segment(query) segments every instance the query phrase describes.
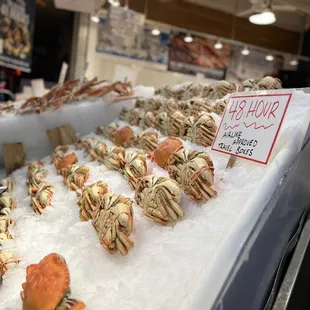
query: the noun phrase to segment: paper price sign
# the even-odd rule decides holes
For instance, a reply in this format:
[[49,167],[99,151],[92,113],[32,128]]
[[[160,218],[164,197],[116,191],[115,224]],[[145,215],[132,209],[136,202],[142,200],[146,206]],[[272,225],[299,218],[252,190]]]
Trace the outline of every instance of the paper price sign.
[[230,155],[246,159],[260,163],[267,164],[277,137],[292,95],[292,93],[279,93],[281,94],[232,96],[228,103],[214,141],[211,149],[217,151]]

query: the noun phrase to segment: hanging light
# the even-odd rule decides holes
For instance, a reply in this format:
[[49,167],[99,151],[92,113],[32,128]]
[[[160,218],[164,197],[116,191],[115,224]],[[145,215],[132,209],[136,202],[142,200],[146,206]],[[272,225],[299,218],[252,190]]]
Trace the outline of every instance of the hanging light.
[[223,48],[223,45],[219,39],[215,44],[214,47],[215,49],[219,49],[218,50]]
[[161,31],[157,28],[153,28],[151,32],[153,36],[157,36],[160,35]]
[[254,24],[261,25],[268,25],[272,24],[276,21],[276,17],[274,13],[272,12],[270,8],[266,8],[262,13],[254,14],[249,17],[249,21]]
[[96,23],[99,23],[100,20],[98,16],[94,15],[92,17],[91,15],[91,20]]
[[120,4],[119,0],[108,0],[108,1],[112,6],[119,7],[120,5]]
[[274,56],[270,54],[268,55],[264,58],[268,61],[273,61],[274,60]]
[[298,64],[298,60],[294,59],[293,58],[290,62],[290,65],[293,66],[297,66]]
[[193,41],[193,37],[189,34],[188,34],[184,37],[184,41],[187,43],[191,43]]
[[250,52],[247,46],[244,46],[243,50],[241,52],[242,55],[246,56],[250,54]]

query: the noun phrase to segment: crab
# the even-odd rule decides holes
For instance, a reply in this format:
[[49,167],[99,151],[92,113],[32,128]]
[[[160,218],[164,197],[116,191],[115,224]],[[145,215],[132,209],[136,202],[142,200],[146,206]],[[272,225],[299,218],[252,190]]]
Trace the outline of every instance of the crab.
[[88,180],[89,176],[89,168],[85,166],[81,166],[74,164],[67,168],[68,169],[63,169],[62,172],[61,172],[64,178],[64,182],[68,187],[70,190],[74,190],[75,191],[82,188],[85,182]]
[[255,88],[255,90],[265,90],[278,89],[282,89],[282,85],[281,81],[277,78],[274,78],[270,76],[266,76],[258,82]]
[[120,120],[127,121],[127,118],[130,110],[127,109],[129,108],[124,107],[120,112],[119,116]]
[[99,161],[99,162],[103,163],[105,156],[106,158],[107,152],[107,145],[103,142],[94,140],[92,143],[92,146],[88,151],[93,160]]
[[123,164],[125,155],[125,151],[123,147],[120,147],[108,146],[107,151],[107,153],[103,161],[103,163],[108,169],[117,171],[121,171],[123,168]]
[[155,119],[155,128],[159,130],[163,135],[168,135],[169,133],[169,128],[170,118],[167,112],[162,112],[158,114]]
[[211,146],[215,138],[217,127],[214,119],[211,114],[205,113],[207,114],[202,114],[196,118],[194,125],[194,129],[195,135],[193,141],[198,144],[205,146]]
[[102,135],[108,139],[110,140],[113,139],[114,135],[114,133],[119,127],[120,126],[116,123],[115,122],[111,123],[107,126],[98,127],[96,131],[98,133],[96,134]]
[[203,200],[207,201],[212,198],[217,196],[217,192],[211,187],[214,183],[214,168],[213,163],[210,157],[207,153],[198,151],[192,151],[184,149],[174,153],[169,159],[168,164],[168,169],[169,176],[177,182],[183,188],[185,193],[191,198],[197,201],[201,201]]
[[59,160],[60,161],[65,155],[65,154],[68,150],[68,145],[64,145],[62,146],[57,146],[54,150],[52,154],[51,158],[52,164],[53,162],[55,166]]
[[161,107],[161,103],[160,99],[152,97],[148,99],[147,99],[142,106],[143,109],[144,107],[145,112],[156,112]]
[[187,100],[200,95],[202,91],[202,87],[203,88],[201,84],[193,83],[184,88],[184,91],[180,97],[181,100]]
[[115,146],[129,147],[134,145],[136,137],[134,135],[133,130],[128,126],[124,126],[126,127],[123,127],[114,131],[114,136],[112,140],[117,145]]
[[225,100],[221,100],[217,101],[213,109],[214,109],[214,113],[219,114],[217,115],[222,115],[224,113],[227,103],[227,101]]
[[133,230],[133,214],[132,201],[131,199],[108,192],[103,196],[103,200],[94,213],[93,225],[98,235],[101,244],[109,253],[113,254],[119,251],[123,255],[127,255],[129,250],[134,247],[134,243],[129,238],[129,237]]
[[188,140],[192,142],[194,142],[195,130],[194,126],[195,122],[195,117],[193,116],[189,116],[184,120],[183,125],[180,130],[180,135],[183,139]]
[[237,91],[237,89],[236,85],[223,80],[215,83],[210,86],[210,91],[208,95],[208,98],[212,100],[220,99],[222,98],[229,93],[232,93]]
[[154,175],[150,175],[142,178],[139,183],[136,190],[135,194],[135,198],[138,204],[143,210],[143,214],[159,224],[165,225],[170,223],[174,223],[180,218],[184,216],[184,212],[179,205],[181,198],[181,191],[178,184],[174,180],[164,177],[158,177]]
[[213,107],[211,102],[209,99],[205,98],[197,98],[190,100],[191,102],[191,115],[198,116],[201,112],[205,112],[210,113],[213,111]]
[[70,166],[74,164],[79,160],[74,152],[65,156],[56,163],[55,166],[58,172],[59,172],[63,169],[67,169]]
[[183,142],[178,139],[171,137],[170,137],[159,143],[155,151],[153,152],[149,152],[149,156],[151,157],[152,161],[154,160],[159,166],[165,169],[167,165],[169,157],[175,152],[179,150],[183,147]]
[[6,216],[0,216],[0,240],[5,240],[12,239],[12,235],[10,233],[11,229],[15,226],[15,220]]
[[16,257],[15,258],[12,252],[0,250],[0,286],[2,283],[2,277],[6,272],[7,271],[15,266],[20,262],[20,259]]
[[134,126],[138,126],[142,119],[144,115],[144,112],[141,110],[143,109],[135,108],[130,110],[129,109],[126,121],[131,125]]
[[122,172],[125,178],[128,182],[130,186],[133,190],[137,187],[137,184],[140,178],[145,176],[147,173],[147,167],[145,155],[143,154],[138,153],[134,152],[126,152],[124,160],[123,168]]
[[82,191],[82,193],[79,197],[78,206],[79,204],[80,210],[80,219],[83,221],[88,221],[89,219],[93,219],[94,215],[94,213],[99,206],[102,201],[103,201],[103,195],[107,193],[108,191],[108,185],[100,181],[97,182],[92,184],[84,187]]
[[99,87],[94,88],[89,90],[87,93],[88,96],[93,97],[102,97],[111,92],[116,92],[121,96],[132,96],[133,94],[133,90],[130,82],[124,82],[117,81],[117,82]]
[[30,175],[28,180],[29,190],[29,195],[31,196],[35,195],[38,190],[39,185],[44,182],[48,172],[46,169],[41,169],[34,171],[31,176]]
[[13,197],[12,199],[11,193],[5,192],[0,195],[0,216],[3,215],[8,215],[12,210],[16,208],[16,201]]
[[137,98],[136,102],[135,103],[135,108],[143,108],[143,107],[145,103],[145,99],[141,98]]
[[35,162],[32,162],[28,165],[27,178],[28,185],[31,180],[33,176],[37,171],[42,169],[43,167],[43,163],[40,161],[33,161]]
[[186,118],[186,116],[180,111],[176,111],[171,115],[169,125],[169,134],[172,136],[176,136],[174,137],[180,136],[180,132],[183,125],[184,121]]
[[172,115],[174,112],[180,108],[178,102],[178,100],[174,98],[170,98],[165,101],[162,107],[162,110],[168,113],[168,115]]
[[147,151],[153,151],[157,148],[158,144],[158,136],[157,132],[151,131],[146,131],[141,133],[140,133],[137,138],[137,147],[140,148],[141,148]]
[[37,191],[34,197],[32,197],[32,207],[35,213],[40,215],[42,214],[44,209],[48,206],[51,205],[51,198],[53,195],[53,191],[54,189],[52,185],[41,183],[39,186]]
[[6,186],[7,188],[6,192],[7,191],[9,193],[11,193],[13,191],[14,187],[14,182],[12,178],[10,177],[6,178],[5,178],[0,181],[0,186]]
[[151,127],[155,127],[155,115],[154,113],[149,111],[150,112],[146,112],[138,125],[144,129],[150,128]]
[[81,139],[80,143],[79,144],[80,148],[85,150],[85,152],[90,153],[90,152],[96,144],[98,141],[92,138],[88,138],[84,139]]
[[244,81],[243,80],[242,86],[239,87],[239,91],[241,92],[246,91],[250,91],[254,90],[258,82],[257,80],[253,79],[248,79]]
[[70,273],[65,259],[56,253],[51,253],[45,257],[37,264],[31,264],[26,269],[26,281],[22,285],[21,297],[23,306],[23,310],[82,310],[86,308],[86,305],[81,301],[69,297],[71,293],[70,286]]

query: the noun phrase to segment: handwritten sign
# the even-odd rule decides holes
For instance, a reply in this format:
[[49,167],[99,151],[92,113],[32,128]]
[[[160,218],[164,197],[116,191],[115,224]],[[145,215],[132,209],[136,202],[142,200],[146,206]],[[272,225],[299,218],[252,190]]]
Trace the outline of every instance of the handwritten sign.
[[218,130],[217,135],[212,146],[212,150],[264,164],[267,164],[277,137],[292,95],[292,93],[281,94],[232,96],[227,106]]

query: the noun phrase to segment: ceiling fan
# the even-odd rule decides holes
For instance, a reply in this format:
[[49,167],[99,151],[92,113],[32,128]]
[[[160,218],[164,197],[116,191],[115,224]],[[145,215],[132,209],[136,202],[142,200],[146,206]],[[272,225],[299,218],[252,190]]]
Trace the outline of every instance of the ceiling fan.
[[237,16],[241,17],[245,17],[253,14],[260,13],[267,9],[269,9],[275,12],[278,11],[289,12],[293,12],[297,11],[297,8],[291,5],[283,4],[272,4],[272,0],[249,0],[251,7],[250,9],[244,10],[237,13]]

